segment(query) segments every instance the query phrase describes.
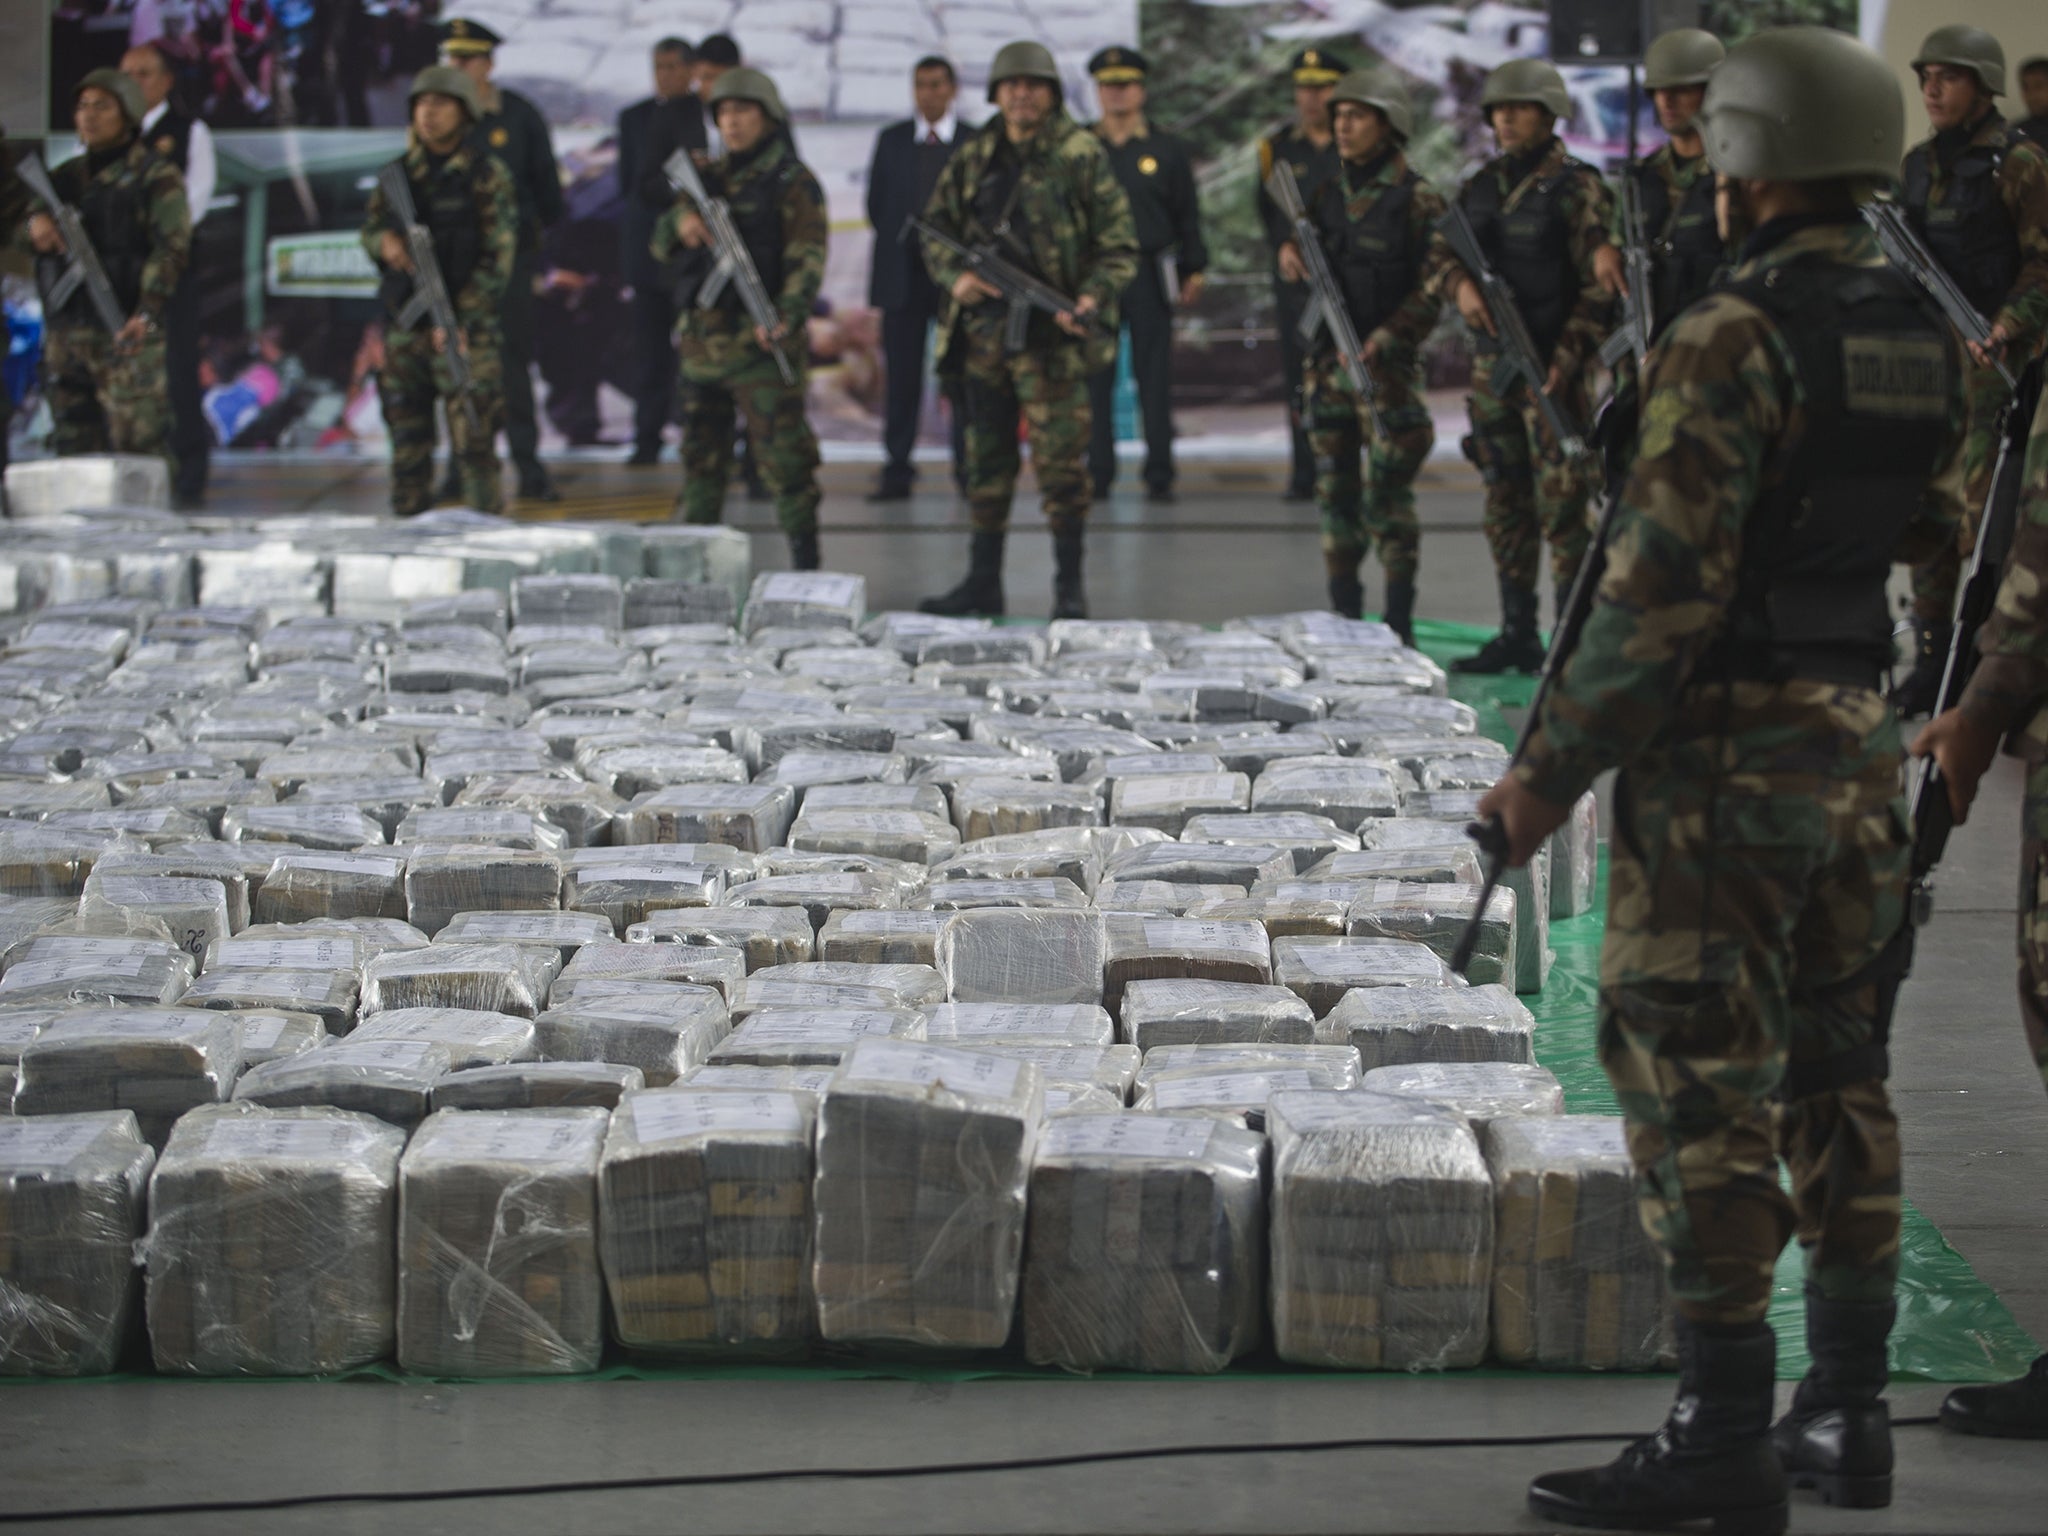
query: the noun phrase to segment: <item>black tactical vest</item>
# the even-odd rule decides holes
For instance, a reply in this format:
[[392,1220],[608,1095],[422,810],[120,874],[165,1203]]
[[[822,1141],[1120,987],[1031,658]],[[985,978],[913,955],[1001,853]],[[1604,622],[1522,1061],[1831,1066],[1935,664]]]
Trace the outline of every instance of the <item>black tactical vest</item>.
[[[464,172],[453,172],[445,165],[424,177],[409,175],[416,213],[432,237],[436,260],[451,303],[458,300],[483,256],[483,235],[477,216],[477,186],[488,160],[473,153]],[[390,314],[396,318],[412,296],[412,278],[406,273],[387,270],[380,281],[380,294]]]
[[[1547,360],[1559,341],[1580,287],[1570,247],[1570,232],[1565,216],[1566,194],[1574,176],[1587,168],[1570,158],[1541,176],[1509,211],[1491,168],[1471,179],[1461,196],[1483,250],[1511,291],[1540,360]],[[1480,351],[1494,350],[1483,336],[1479,341]]]
[[[151,251],[151,234],[146,205],[147,160],[139,173],[127,173],[124,166],[133,146],[123,152],[124,173],[111,182],[97,175],[86,181],[74,204],[124,315],[132,315],[139,304],[143,271]],[[80,284],[62,310],[49,318],[56,325],[101,324],[84,284]],[[39,255],[36,263],[39,287],[45,294],[62,276],[70,259],[65,256]],[[87,164],[79,159],[58,170],[58,189],[63,194],[63,173],[76,167],[74,175],[84,178]]]
[[1903,166],[1901,200],[1926,244],[1975,307],[1987,317],[1997,314],[2019,274],[2021,254],[2017,233],[1999,193],[1998,179],[2006,151],[2004,142],[1994,145],[1972,145],[1963,151],[1949,173],[1946,201],[1938,206],[1930,206],[1933,172],[1932,147],[1923,143],[1909,153]]
[[1805,399],[1806,431],[1784,478],[1764,492],[1747,518],[1737,592],[1720,654],[1703,664],[1700,675],[1780,680],[1802,676],[1874,685],[1894,654],[1886,587],[1897,544],[1920,509],[1951,434],[1951,408],[1961,384],[1946,324],[1907,278],[1890,270],[1847,267],[1817,259],[1794,263],[1726,287],[1768,314],[1790,350]]
[[195,121],[172,106],[167,106],[163,115],[143,133],[153,151],[170,161],[182,175],[188,171],[190,142]]
[[1389,319],[1415,287],[1419,256],[1409,235],[1414,186],[1421,180],[1411,168],[1394,185],[1385,189],[1362,219],[1352,219],[1347,212],[1347,192],[1342,173],[1324,180],[1314,194],[1324,243],[1351,317],[1361,336],[1371,333]]
[[1653,306],[1656,333],[1661,334],[1676,317],[1708,292],[1727,255],[1715,217],[1715,189],[1713,173],[1702,169],[1674,208],[1668,184],[1655,168],[1646,164],[1635,170],[1645,235],[1652,256]]
[[[794,158],[786,158],[781,165],[749,181],[745,186],[730,194],[728,204],[735,228],[753,260],[764,287],[771,299],[780,293],[784,276],[784,225],[782,205],[786,189],[800,169]],[[733,309],[741,307],[737,291],[729,286],[720,301]]]

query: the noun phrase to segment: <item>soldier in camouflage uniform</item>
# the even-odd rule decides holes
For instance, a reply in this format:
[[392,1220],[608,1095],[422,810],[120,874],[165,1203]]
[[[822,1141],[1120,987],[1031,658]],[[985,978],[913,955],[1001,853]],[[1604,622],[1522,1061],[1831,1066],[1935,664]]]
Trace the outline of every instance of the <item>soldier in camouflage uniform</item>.
[[[169,456],[170,415],[162,318],[188,261],[191,222],[181,174],[137,136],[144,111],[139,87],[115,69],[88,73],[74,94],[74,123],[86,152],[50,171],[56,195],[77,209],[127,320],[117,334],[109,334],[82,283],[62,307],[46,314],[43,366],[44,391],[52,412],[55,451],[61,455],[115,452]],[[25,223],[29,246],[37,253],[38,284],[46,295],[68,265],[57,224],[39,205]]]
[[924,611],[946,614],[1000,614],[1005,610],[1001,577],[1004,543],[1019,462],[1017,422],[1021,411],[1055,552],[1054,617],[1085,617],[1082,562],[1090,489],[1084,458],[1091,433],[1087,378],[1115,361],[1118,295],[1136,274],[1139,250],[1132,212],[1100,139],[1066,115],[1056,64],[1042,44],[1018,41],[998,50],[988,92],[999,113],[949,159],[925,214],[932,226],[971,246],[986,244],[1075,302],[1073,310],[1052,317],[1033,311],[1022,349],[1011,353],[1005,341],[1006,310],[995,289],[934,240],[923,243],[927,270],[948,297],[939,322],[938,368],[942,375],[964,375],[968,495],[972,530],[969,574],[955,589],[922,603]]
[[1963,562],[1974,546],[1976,526],[1989,485],[1998,428],[2011,391],[1992,363],[2002,360],[2015,372],[2048,333],[2048,154],[2010,130],[1994,103],[2005,87],[2004,55],[1996,39],[1974,27],[1949,25],[1929,35],[1914,62],[1933,135],[1906,155],[1901,175],[1901,201],[1932,252],[1970,301],[1993,325],[1990,349],[1973,349],[1968,433],[1958,470],[1944,486],[1960,529],[1958,542],[1913,568],[1916,664],[1892,697],[1902,714],[1926,714],[1936,702]]
[[[1398,79],[1377,71],[1354,71],[1334,88],[1331,111],[1339,162],[1336,171],[1303,190],[1305,209],[1315,225],[1363,346],[1363,358],[1376,390],[1378,414],[1356,396],[1326,330],[1304,368],[1302,394],[1316,460],[1316,492],[1332,609],[1359,618],[1364,600],[1359,565],[1375,541],[1388,584],[1384,620],[1411,644],[1419,541],[1413,482],[1434,441],[1433,426],[1419,391],[1419,348],[1434,326],[1440,303],[1435,289],[1450,254],[1435,226],[1445,207],[1442,197],[1408,165],[1402,150],[1413,128],[1412,108]],[[1369,485],[1360,479],[1360,454],[1370,444]]]
[[[659,261],[677,257],[683,486],[678,505],[690,523],[718,523],[732,469],[736,412],[745,419],[748,436],[798,571],[818,568],[819,446],[805,415],[806,325],[823,280],[828,228],[824,195],[814,175],[799,161],[788,133],[786,109],[772,81],[755,69],[733,68],[718,77],[709,101],[726,153],[703,172],[706,193],[724,199],[780,319],[771,336],[751,322],[731,281],[710,309],[697,307],[697,290],[711,273],[709,228],[686,196],[656,227],[652,250]],[[785,385],[769,347],[778,343],[797,380]]]
[[[1546,389],[1571,420],[1584,424],[1589,418],[1587,374],[1610,324],[1620,261],[1610,238],[1615,200],[1595,169],[1569,156],[1554,129],[1572,110],[1568,91],[1554,67],[1537,59],[1517,59],[1490,74],[1481,97],[1502,152],[1470,178],[1458,195],[1488,256],[1511,291],[1539,356],[1550,364]],[[1525,386],[1517,382],[1504,397],[1494,389],[1489,373],[1497,349],[1475,282],[1453,263],[1444,284],[1479,339],[1469,410],[1473,430],[1463,446],[1485,481],[1485,531],[1499,577],[1503,622],[1500,634],[1453,669],[1473,673],[1536,670],[1544,659],[1537,621],[1538,556],[1547,539],[1557,602],[1562,603],[1587,544],[1592,465],[1575,465],[1553,440]]]
[[431,506],[436,401],[445,398],[452,456],[459,469],[464,502],[477,510],[497,512],[503,501],[495,437],[503,415],[502,366],[497,315],[517,241],[517,210],[509,176],[498,159],[465,142],[475,118],[474,90],[466,75],[448,66],[432,66],[416,74],[410,92],[411,131],[403,165],[417,216],[432,237],[435,259],[461,327],[456,343],[467,357],[477,430],[457,403],[445,356],[447,341],[424,315],[411,329],[400,329],[397,318],[412,296],[411,261],[400,224],[379,186],[370,196],[362,240],[381,272],[380,292],[387,315],[384,361],[377,387],[392,449],[392,508],[399,517],[413,516]]
[[[1674,322],[1646,369],[1640,432],[1589,617],[1521,760],[1479,807],[1501,819],[1514,864],[1528,859],[1605,768],[1619,767],[1599,1023],[1600,1056],[1625,1116],[1645,1226],[1664,1254],[1676,1312],[1682,1379],[1669,1421],[1609,1466],[1537,1478],[1529,1502],[1547,1520],[1642,1529],[1713,1516],[1719,1531],[1782,1532],[1788,1476],[1838,1502],[1877,1507],[1890,1499],[1891,1449],[1883,1395],[1898,1253],[1901,1166],[1883,1042],[1903,963],[1908,845],[1898,724],[1881,691],[1892,638],[1884,590],[1894,556],[1953,536],[1929,482],[1954,459],[1962,428],[1962,351],[1909,279],[1888,269],[1855,204],[1887,176],[1903,136],[1904,103],[1886,64],[1850,37],[1816,27],[1769,30],[1732,49],[1708,86],[1702,118],[1709,157],[1755,226],[1728,281]],[[1778,1251],[1795,1232],[1806,1255],[1809,1373],[1773,1435],[1774,1340],[1766,1319]]]
[[1715,207],[1715,179],[1707,165],[1696,118],[1709,77],[1726,52],[1714,34],[1698,29],[1680,29],[1660,35],[1645,55],[1645,85],[1668,141],[1626,173],[1634,176],[1652,267],[1652,342],[1686,309],[1706,294],[1717,272],[1734,254],[1718,229]]

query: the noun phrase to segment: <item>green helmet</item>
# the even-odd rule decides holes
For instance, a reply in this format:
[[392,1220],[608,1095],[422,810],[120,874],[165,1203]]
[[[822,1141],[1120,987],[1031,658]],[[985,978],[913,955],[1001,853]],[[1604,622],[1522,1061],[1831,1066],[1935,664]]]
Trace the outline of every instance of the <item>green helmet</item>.
[[432,65],[418,71],[411,84],[408,100],[408,108],[422,95],[437,94],[456,99],[463,107],[472,123],[482,116],[473,80],[460,69],[450,65]]
[[1513,102],[1533,102],[1542,106],[1560,121],[1572,115],[1571,98],[1562,76],[1550,62],[1533,58],[1519,58],[1502,64],[1489,74],[1485,81],[1481,101],[1482,110]]
[[1706,157],[1715,171],[1735,177],[1793,181],[1863,178],[1888,179],[1896,174],[1906,139],[1904,102],[1896,77],[1877,54],[1847,34],[1821,27],[1803,26],[1764,31],[1737,45],[1712,75],[1696,125],[1703,135]]
[[1941,27],[1929,34],[1911,65],[1917,71],[1932,63],[1973,70],[1989,95],[1997,96],[2005,93],[2006,67],[2002,47],[1990,33],[1973,26],[1959,24]]
[[724,71],[713,84],[707,96],[707,104],[715,116],[716,105],[727,100],[749,101],[759,105],[769,118],[779,124],[788,125],[788,112],[776,86],[766,73],[747,67],[733,67]]
[[996,89],[1004,80],[1015,78],[1031,78],[1051,82],[1057,89],[1061,84],[1061,77],[1053,57],[1045,46],[1035,41],[1021,40],[1006,44],[997,52],[990,68],[988,92],[988,101],[994,104]]
[[1331,108],[1342,101],[1379,109],[1397,137],[1404,143],[1413,133],[1413,110],[1406,92],[1398,80],[1383,71],[1362,69],[1352,71],[1343,76],[1333,89],[1330,100]]
[[1653,90],[1704,85],[1726,54],[1726,48],[1713,33],[1697,28],[1681,28],[1663,34],[1651,44],[1644,58],[1644,89]]
[[131,128],[139,128],[146,111],[139,86],[125,74],[116,69],[103,67],[89,72],[79,83],[74,92],[73,101],[87,89],[101,89],[114,97]]

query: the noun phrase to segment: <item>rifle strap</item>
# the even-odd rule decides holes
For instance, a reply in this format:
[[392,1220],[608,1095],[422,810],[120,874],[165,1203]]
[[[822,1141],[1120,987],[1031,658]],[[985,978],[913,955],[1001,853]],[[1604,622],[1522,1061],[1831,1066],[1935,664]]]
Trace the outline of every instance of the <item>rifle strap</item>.
[[1841,1090],[1865,1081],[1882,1081],[1889,1076],[1888,1041],[1899,991],[1911,967],[1916,939],[1910,921],[1904,922],[1870,962],[1846,978],[1795,998],[1824,1027],[1831,1021],[1854,1022],[1858,1016],[1857,995],[1870,988],[1876,992],[1868,1014],[1870,1038],[1862,1044],[1818,1060],[1789,1062],[1779,1095],[1785,1103]]

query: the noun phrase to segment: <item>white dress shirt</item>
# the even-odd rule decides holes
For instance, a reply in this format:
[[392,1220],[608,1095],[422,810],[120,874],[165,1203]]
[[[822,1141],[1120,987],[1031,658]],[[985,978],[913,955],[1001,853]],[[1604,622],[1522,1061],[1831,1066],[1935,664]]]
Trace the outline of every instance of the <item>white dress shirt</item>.
[[[204,217],[217,184],[217,169],[214,145],[207,123],[194,119],[188,143],[188,160],[184,175],[191,222],[195,228]],[[161,103],[143,117],[141,138],[149,143],[151,130],[167,111],[168,103]]]
[[927,122],[921,119],[914,119],[914,143],[927,144],[934,136],[942,144],[951,145],[958,129],[958,117],[952,109],[948,109],[945,115],[935,122]]

